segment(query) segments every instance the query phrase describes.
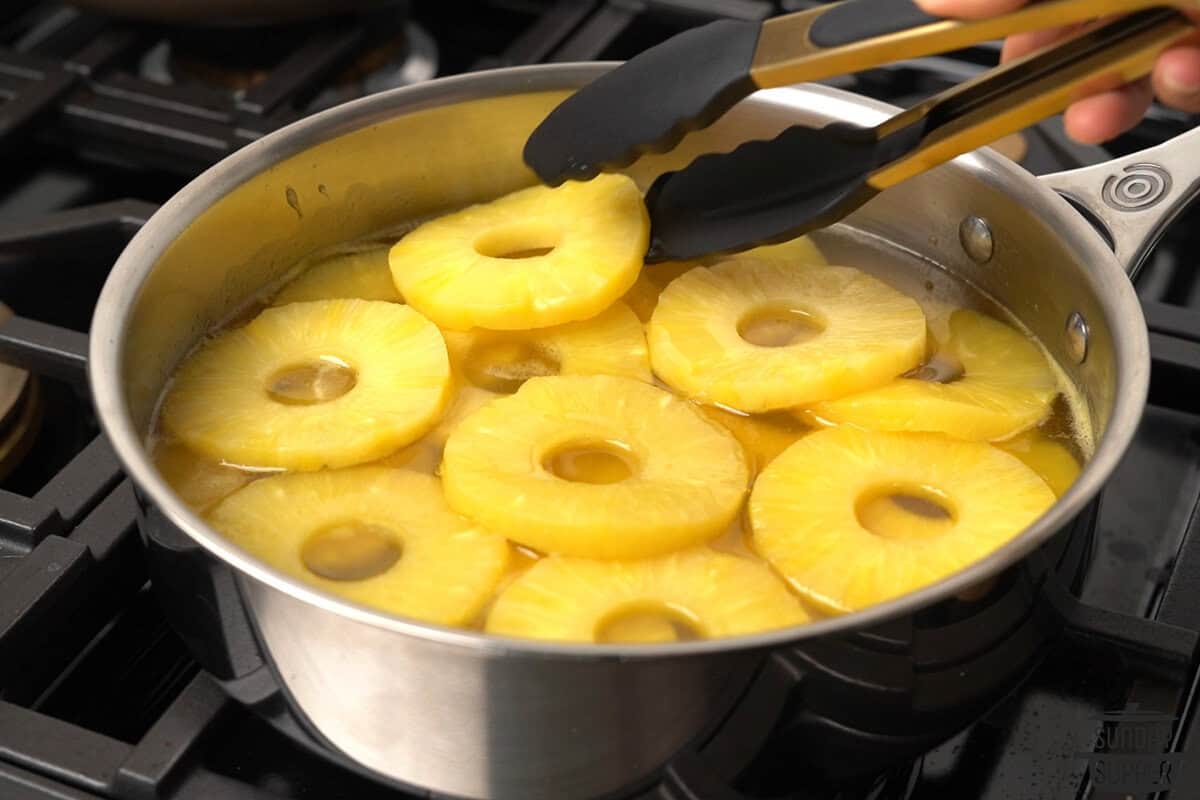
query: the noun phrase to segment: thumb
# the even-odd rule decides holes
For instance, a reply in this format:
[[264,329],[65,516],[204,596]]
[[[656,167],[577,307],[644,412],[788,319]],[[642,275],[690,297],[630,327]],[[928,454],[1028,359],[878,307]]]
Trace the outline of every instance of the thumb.
[[913,0],[925,12],[933,16],[970,19],[983,18],[1004,14],[1019,8],[1027,3],[1027,0]]

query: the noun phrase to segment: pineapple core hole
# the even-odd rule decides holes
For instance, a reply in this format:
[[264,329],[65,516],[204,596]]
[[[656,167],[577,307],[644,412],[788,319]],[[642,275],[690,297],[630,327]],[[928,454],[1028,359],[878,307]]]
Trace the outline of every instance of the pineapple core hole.
[[646,602],[623,606],[604,616],[596,626],[595,641],[602,643],[653,643],[697,640],[703,638],[696,623],[687,613],[663,603],[655,602]]
[[318,576],[335,581],[354,581],[367,579],[383,573],[398,561],[402,554],[402,545],[394,534],[384,527],[356,522],[351,522],[330,526],[312,536],[302,546],[301,559],[306,568]]
[[480,343],[471,349],[463,365],[464,376],[475,386],[490,391],[507,394],[515,393],[525,381],[533,377],[558,375],[562,366],[554,353],[532,342],[517,338],[511,339],[502,338]]
[[555,476],[568,481],[595,484],[612,484],[628,479],[638,472],[638,464],[630,448],[621,442],[610,440],[572,443],[555,448],[549,452],[543,460],[544,468]]
[[267,394],[277,402],[289,405],[311,405],[335,400],[353,389],[357,380],[356,372],[348,364],[334,357],[322,357],[313,361],[286,366],[272,375],[267,384]]
[[489,229],[474,241],[475,251],[486,257],[504,259],[525,259],[547,255],[557,247],[561,238],[561,231],[554,227],[534,222],[518,222]]
[[764,347],[783,347],[805,342],[815,337],[823,331],[825,327],[814,315],[806,311],[786,305],[764,305],[750,310],[738,323],[738,334],[746,341],[754,345]]
[[955,360],[943,354],[936,354],[919,367],[908,372],[903,377],[911,378],[924,381],[942,383],[946,384],[955,382],[963,378],[965,374],[963,366]]
[[931,487],[912,485],[891,484],[874,488],[860,495],[855,508],[859,523],[871,533],[885,538],[900,539],[918,539],[942,534],[954,525],[957,516],[953,504],[945,493]]

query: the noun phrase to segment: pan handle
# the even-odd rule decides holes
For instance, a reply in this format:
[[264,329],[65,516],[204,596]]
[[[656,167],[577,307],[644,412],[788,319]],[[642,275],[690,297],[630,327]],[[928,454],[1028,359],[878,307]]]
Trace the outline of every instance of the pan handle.
[[1117,159],[1091,166],[1042,176],[1041,180],[1077,207],[1104,237],[1131,278],[1136,275],[1167,228],[1200,194],[1200,126],[1163,144]]

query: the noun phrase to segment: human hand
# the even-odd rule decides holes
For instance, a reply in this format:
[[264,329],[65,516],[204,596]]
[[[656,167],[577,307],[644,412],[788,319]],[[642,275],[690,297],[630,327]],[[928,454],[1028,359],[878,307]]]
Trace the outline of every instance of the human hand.
[[[1068,134],[1081,143],[1094,144],[1108,140],[1135,126],[1146,112],[1155,96],[1164,103],[1187,112],[1200,113],[1200,31],[1164,52],[1158,58],[1152,76],[1117,89],[1100,92],[1076,102],[1066,111],[1064,119]],[[967,19],[982,18],[1010,12],[1026,4],[1029,0],[914,0],[927,13],[935,16]],[[1011,36],[1004,44],[1002,61],[1014,59],[1051,44],[1080,30],[1084,24]]]

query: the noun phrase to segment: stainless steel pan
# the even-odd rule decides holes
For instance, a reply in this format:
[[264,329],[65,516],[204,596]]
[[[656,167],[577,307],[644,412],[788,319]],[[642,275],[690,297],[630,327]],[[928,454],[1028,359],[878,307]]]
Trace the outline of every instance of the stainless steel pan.
[[[173,621],[207,667],[246,703],[267,697],[269,684],[280,684],[290,718],[323,746],[387,779],[467,797],[567,798],[598,795],[649,774],[719,715],[771,648],[868,626],[945,601],[1017,564],[1070,523],[1099,491],[1128,445],[1143,411],[1149,375],[1148,335],[1129,277],[1170,218],[1194,195],[1200,171],[1200,131],[1127,159],[1039,180],[989,150],[966,156],[888,190],[849,219],[849,226],[929,259],[994,297],[1040,337],[1085,399],[1097,437],[1095,452],[1074,487],[1035,524],[994,554],[934,586],[858,613],[741,639],[638,646],[586,646],[507,640],[403,620],[350,604],[290,579],[232,546],[185,506],[153,468],[144,443],[155,405],[174,366],[203,333],[307,252],[445,208],[493,197],[533,181],[519,157],[528,132],[568,93],[611,67],[566,64],[482,72],[372,96],[305,119],[246,147],[193,181],[153,216],[120,257],[99,300],[91,334],[90,369],[94,397],[105,430],[138,489],[155,584]],[[871,126],[895,109],[829,88],[807,87],[760,92],[671,154],[644,158],[632,170],[640,180],[685,163],[696,154],[775,134],[786,125],[841,120]],[[1086,210],[1090,223],[1058,191]]]

